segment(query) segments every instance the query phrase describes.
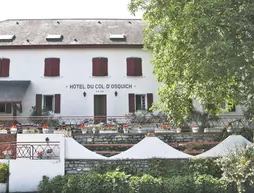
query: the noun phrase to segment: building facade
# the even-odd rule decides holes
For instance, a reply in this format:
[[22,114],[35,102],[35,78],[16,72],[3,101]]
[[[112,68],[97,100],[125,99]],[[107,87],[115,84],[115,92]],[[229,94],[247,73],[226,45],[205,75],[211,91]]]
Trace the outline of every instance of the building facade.
[[[129,113],[133,113],[139,110],[144,110],[149,109],[154,101],[158,100],[157,91],[160,85],[156,80],[152,73],[153,69],[151,62],[152,57],[150,53],[142,50],[143,46],[142,40],[143,36],[142,30],[146,24],[140,20],[110,19],[85,19],[57,20],[54,19],[50,20],[8,20],[0,22],[0,116],[4,115],[9,116],[27,116],[31,115],[33,107],[38,113],[46,110],[57,116],[124,116]],[[230,115],[238,115],[242,114],[241,108],[237,106],[234,112],[229,112]],[[199,109],[200,107],[197,102],[193,102]]]
[[149,108],[157,97],[156,92],[159,85],[156,81],[152,73],[151,54],[142,50],[142,30],[145,24],[140,20],[21,20],[17,21],[13,20],[8,20],[0,23],[0,82],[1,96],[0,111],[1,115],[15,115],[30,116],[33,106],[39,112],[45,109],[58,116],[124,116],[130,112],[134,112],[138,110],[145,110]]

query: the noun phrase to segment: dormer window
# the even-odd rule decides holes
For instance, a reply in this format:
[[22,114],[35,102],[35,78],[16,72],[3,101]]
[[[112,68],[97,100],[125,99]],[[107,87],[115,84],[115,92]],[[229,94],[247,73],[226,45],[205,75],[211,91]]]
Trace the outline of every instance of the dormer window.
[[62,41],[63,39],[63,35],[59,34],[49,34],[46,38],[47,41]]
[[3,42],[11,42],[15,39],[15,35],[0,35],[0,41]]
[[109,38],[111,39],[109,40],[116,41],[125,41],[126,40],[126,36],[123,34],[111,34]]

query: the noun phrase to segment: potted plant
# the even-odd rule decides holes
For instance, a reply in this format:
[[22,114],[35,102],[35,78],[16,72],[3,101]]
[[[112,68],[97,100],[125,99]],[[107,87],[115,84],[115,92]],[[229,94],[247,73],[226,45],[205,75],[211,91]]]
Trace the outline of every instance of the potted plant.
[[232,124],[231,123],[228,123],[227,122],[226,127],[227,132],[231,133],[233,129],[232,126]]
[[100,133],[118,133],[117,127],[113,125],[102,125],[100,128]]
[[48,126],[45,122],[43,125],[42,123],[42,130],[43,134],[48,134],[49,132]]
[[38,159],[42,159],[44,154],[44,152],[43,151],[39,151],[38,153],[37,151],[37,157]]
[[7,183],[9,175],[9,168],[7,164],[1,163],[0,164],[0,192],[4,192],[3,193],[7,191]]
[[85,124],[81,124],[79,127],[81,130],[82,134],[86,134],[88,130],[89,129],[85,126],[83,125]]
[[54,130],[54,134],[63,134],[68,135],[69,133],[70,130],[71,132],[71,128],[66,126],[60,126],[55,129],[57,130]]
[[10,159],[12,154],[11,146],[9,145],[8,145],[4,147],[4,151],[2,152],[5,157],[5,159]]
[[197,124],[192,124],[192,132],[194,133],[198,133],[199,131],[199,125]]
[[7,134],[8,133],[6,128],[2,127],[4,128],[0,128],[0,134]]
[[123,132],[125,133],[129,133],[129,128],[127,124],[124,124],[123,127]]
[[12,124],[10,128],[10,133],[12,134],[16,134],[17,132],[17,125],[16,124]]
[[182,131],[182,126],[180,125],[178,125],[176,129],[176,133],[181,133]]

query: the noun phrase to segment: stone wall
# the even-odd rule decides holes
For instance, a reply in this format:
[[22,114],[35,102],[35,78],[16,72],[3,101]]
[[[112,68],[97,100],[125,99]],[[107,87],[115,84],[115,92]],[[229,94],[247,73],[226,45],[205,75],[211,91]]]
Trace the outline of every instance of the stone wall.
[[93,169],[107,168],[108,165],[117,165],[124,165],[125,168],[129,168],[130,169],[132,168],[139,172],[141,172],[145,170],[148,166],[148,160],[122,160],[118,161],[110,160],[65,160],[65,173],[68,174],[72,174],[85,173]]
[[[97,135],[89,134],[81,134],[74,133],[73,138],[78,142],[83,145],[88,144],[135,144],[141,141],[145,136],[145,134],[130,133],[128,134],[95,134]],[[221,141],[222,135],[222,133],[156,133],[155,135],[160,138],[160,139],[166,143],[177,142],[214,142]]]

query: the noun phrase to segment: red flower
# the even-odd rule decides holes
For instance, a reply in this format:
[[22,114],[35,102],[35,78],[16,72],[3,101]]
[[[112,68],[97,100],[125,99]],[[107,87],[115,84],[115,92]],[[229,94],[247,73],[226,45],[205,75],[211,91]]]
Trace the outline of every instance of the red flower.
[[44,128],[47,128],[48,127],[47,124],[43,123],[45,124],[42,124],[43,129]]

